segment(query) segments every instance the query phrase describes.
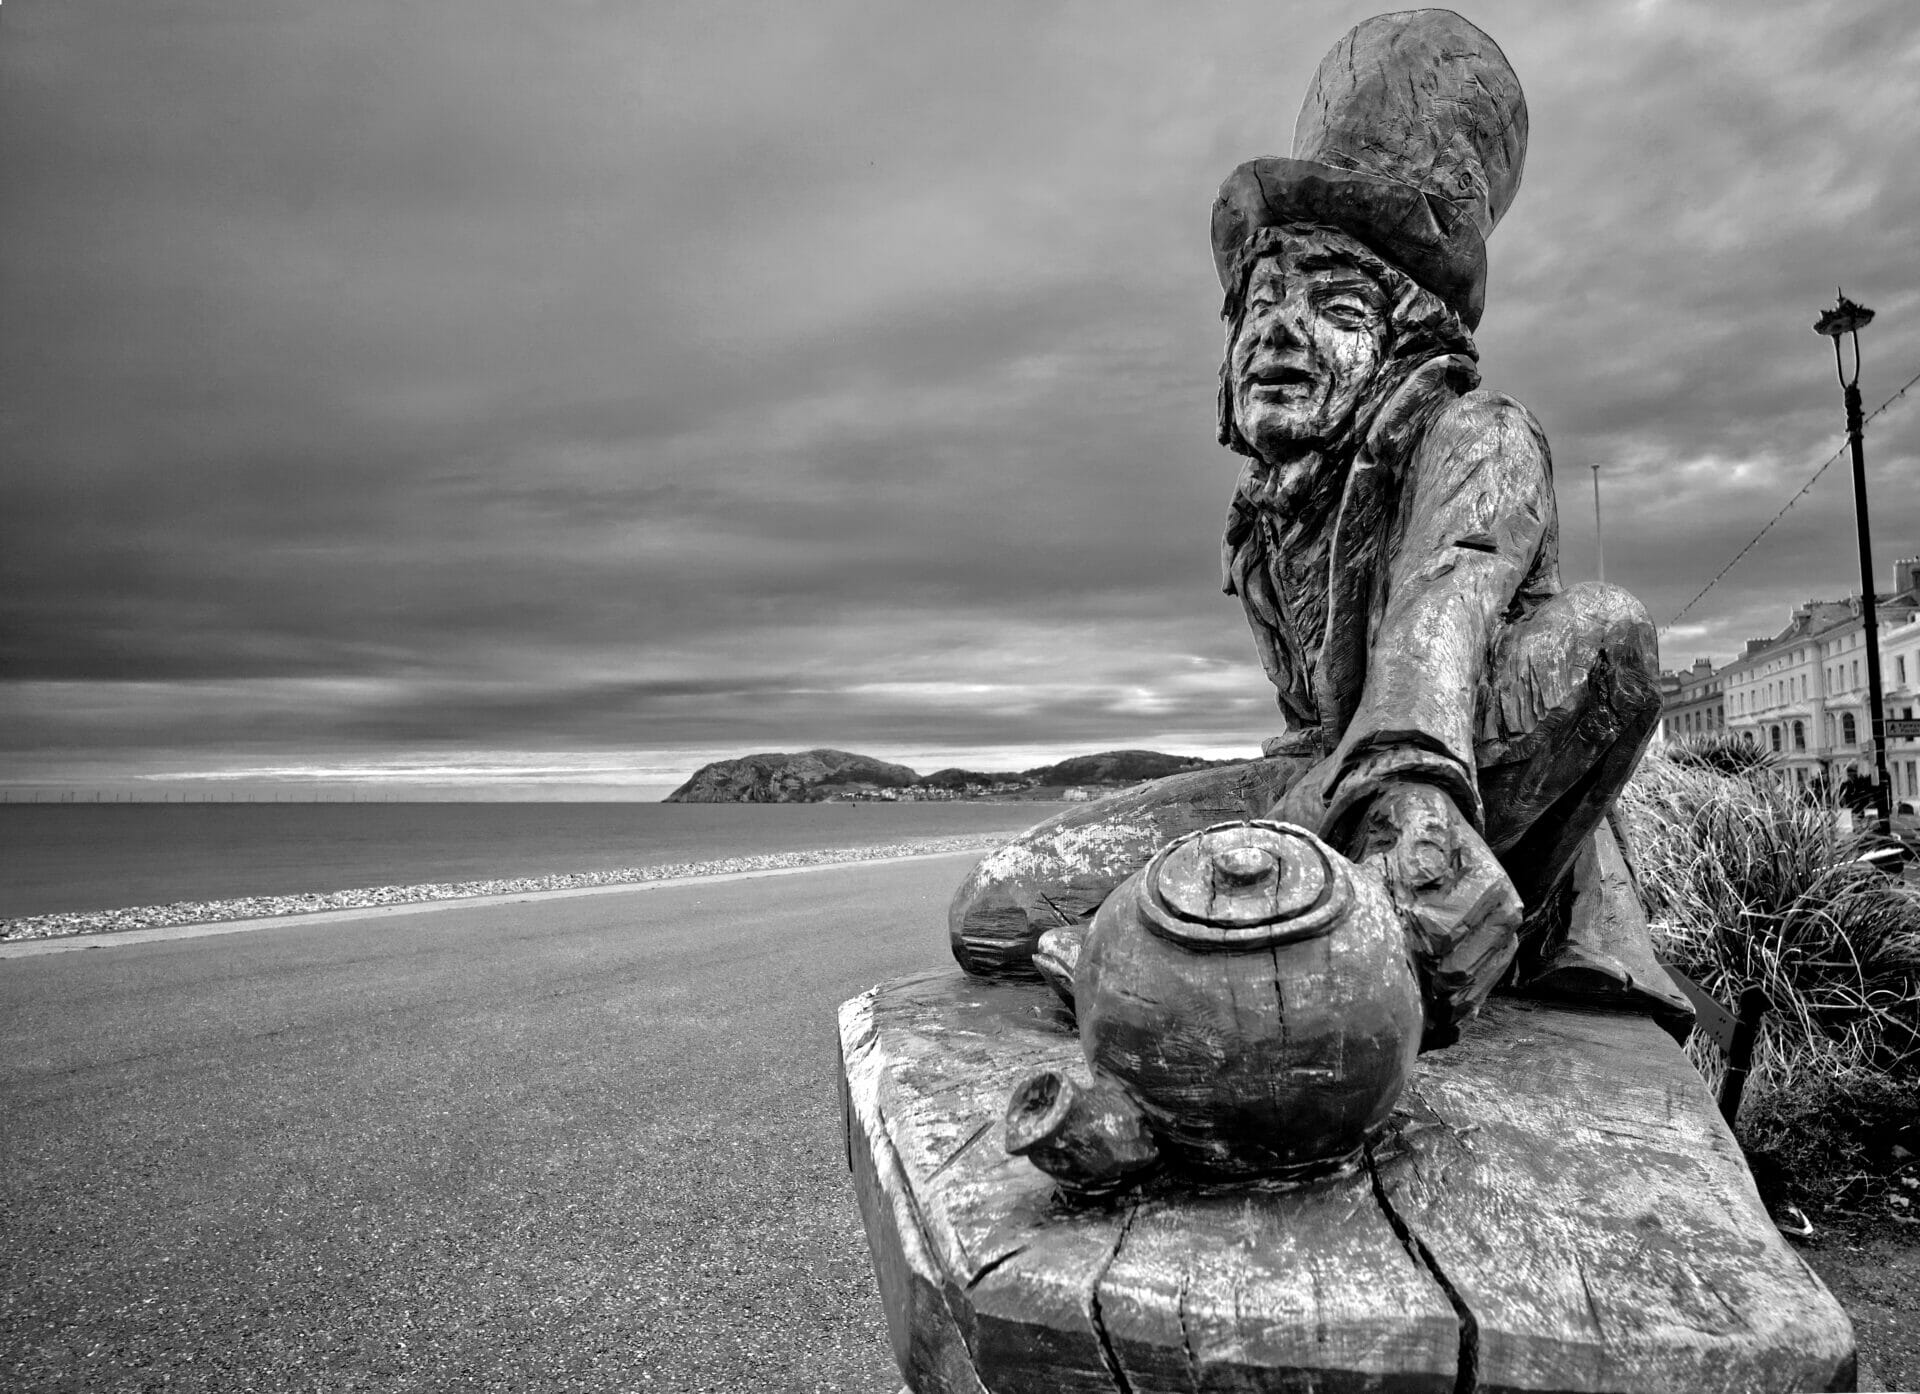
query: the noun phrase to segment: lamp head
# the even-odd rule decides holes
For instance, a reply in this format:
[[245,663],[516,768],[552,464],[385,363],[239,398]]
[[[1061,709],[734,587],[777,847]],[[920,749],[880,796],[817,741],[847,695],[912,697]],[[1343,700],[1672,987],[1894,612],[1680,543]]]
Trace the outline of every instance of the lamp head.
[[1846,297],[1842,291],[1837,290],[1837,302],[1834,308],[1824,311],[1814,326],[1815,332],[1837,339],[1845,333],[1856,333],[1870,323],[1874,317],[1874,311]]

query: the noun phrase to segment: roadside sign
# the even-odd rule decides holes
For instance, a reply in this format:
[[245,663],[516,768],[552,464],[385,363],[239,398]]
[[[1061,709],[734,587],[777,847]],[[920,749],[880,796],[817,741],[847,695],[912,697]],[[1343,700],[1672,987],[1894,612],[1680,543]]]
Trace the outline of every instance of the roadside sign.
[[1909,738],[1920,738],[1920,719],[1900,718],[1884,720],[1885,735],[1888,739]]

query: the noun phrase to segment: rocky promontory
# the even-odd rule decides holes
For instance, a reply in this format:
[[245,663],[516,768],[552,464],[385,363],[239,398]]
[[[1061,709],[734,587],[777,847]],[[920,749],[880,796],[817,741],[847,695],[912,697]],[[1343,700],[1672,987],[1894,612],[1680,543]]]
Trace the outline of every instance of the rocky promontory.
[[923,777],[910,768],[845,751],[818,749],[796,753],[762,753],[708,764],[666,798],[665,802],[817,802],[839,797],[1085,797],[1094,793],[1130,787],[1143,781],[1226,763],[1143,750],[1123,750],[1079,757],[1022,772],[982,772],[951,768]]
[[1026,771],[1023,777],[1042,787],[1082,785],[1126,787],[1148,780],[1234,762],[1210,761],[1194,757],[1182,757],[1149,750],[1127,749],[1070,758],[1057,764]]
[[897,789],[918,784],[920,776],[909,768],[849,752],[827,749],[818,749],[795,753],[761,753],[705,765],[664,802],[815,802],[852,788]]

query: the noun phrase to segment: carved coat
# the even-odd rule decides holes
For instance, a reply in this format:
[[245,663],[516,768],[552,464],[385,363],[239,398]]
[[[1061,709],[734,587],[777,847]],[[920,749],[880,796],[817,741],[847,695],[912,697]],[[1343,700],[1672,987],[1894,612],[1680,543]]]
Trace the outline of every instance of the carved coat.
[[1442,357],[1422,365],[1380,409],[1353,463],[1334,514],[1323,627],[1290,614],[1271,549],[1279,543],[1272,519],[1246,497],[1266,465],[1250,460],[1230,511],[1223,553],[1226,591],[1240,596],[1280,704],[1309,749],[1334,753],[1321,767],[1328,830],[1359,808],[1387,781],[1407,777],[1443,786],[1476,826],[1484,826],[1474,755],[1495,648],[1507,626],[1559,592],[1557,523],[1548,445],[1532,413],[1511,397],[1477,388],[1478,373],[1465,357]]

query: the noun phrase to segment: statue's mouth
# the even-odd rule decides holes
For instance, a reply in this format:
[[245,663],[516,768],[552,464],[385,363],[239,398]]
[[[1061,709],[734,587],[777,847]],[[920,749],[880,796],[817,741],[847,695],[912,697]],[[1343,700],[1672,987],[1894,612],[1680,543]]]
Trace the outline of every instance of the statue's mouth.
[[1256,368],[1248,374],[1250,387],[1256,394],[1274,396],[1289,395],[1314,384],[1314,376],[1307,368],[1291,365],[1274,364]]

